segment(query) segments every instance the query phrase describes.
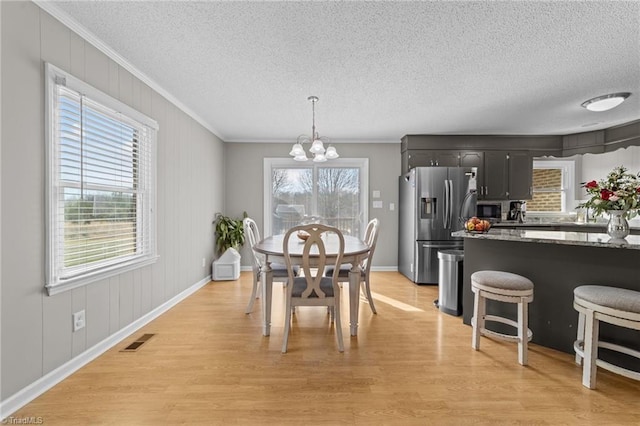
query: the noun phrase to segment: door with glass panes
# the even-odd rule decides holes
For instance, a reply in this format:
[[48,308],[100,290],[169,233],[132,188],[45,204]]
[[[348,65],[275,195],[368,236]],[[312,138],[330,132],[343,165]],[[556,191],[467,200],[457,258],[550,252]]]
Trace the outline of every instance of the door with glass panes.
[[283,234],[291,227],[302,224],[320,223],[336,227],[346,235],[361,237],[367,220],[366,185],[366,177],[367,159],[359,160],[340,159],[322,163],[305,162],[297,163],[288,159],[270,159],[265,164],[265,197],[265,235]]

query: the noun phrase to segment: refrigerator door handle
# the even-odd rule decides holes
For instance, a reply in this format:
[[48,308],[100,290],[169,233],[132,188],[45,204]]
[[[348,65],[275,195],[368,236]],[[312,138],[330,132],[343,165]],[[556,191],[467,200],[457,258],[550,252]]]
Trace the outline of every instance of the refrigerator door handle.
[[450,229],[451,225],[450,217],[451,219],[452,202],[451,189],[452,189],[450,180],[444,180],[445,192],[445,201],[444,226],[445,229]]

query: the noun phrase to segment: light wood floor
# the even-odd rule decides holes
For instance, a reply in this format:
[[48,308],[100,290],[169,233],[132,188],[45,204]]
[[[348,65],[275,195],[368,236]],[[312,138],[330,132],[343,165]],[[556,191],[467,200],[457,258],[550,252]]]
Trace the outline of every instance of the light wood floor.
[[[570,355],[531,344],[528,368],[518,365],[516,345],[483,338],[480,352],[471,350],[471,329],[455,317],[440,313],[432,304],[437,297],[436,286],[416,286],[396,272],[372,272],[372,291],[385,297],[377,301],[378,315],[373,315],[365,301],[361,301],[359,337],[348,337],[348,293],[345,285],[343,304],[345,353],[338,353],[333,330],[329,325],[326,308],[300,308],[295,316],[287,354],[281,354],[283,322],[283,292],[280,284],[275,284],[272,335],[268,337],[261,336],[260,303],[256,303],[253,314],[243,314],[251,289],[251,273],[243,272],[240,281],[211,283],[13,415],[12,417],[41,416],[45,425],[162,425],[166,424],[275,425],[347,425],[574,424],[640,424],[640,383],[600,370],[597,390],[588,390],[581,385],[581,370]],[[137,352],[125,353],[119,351],[145,332],[157,334]]]

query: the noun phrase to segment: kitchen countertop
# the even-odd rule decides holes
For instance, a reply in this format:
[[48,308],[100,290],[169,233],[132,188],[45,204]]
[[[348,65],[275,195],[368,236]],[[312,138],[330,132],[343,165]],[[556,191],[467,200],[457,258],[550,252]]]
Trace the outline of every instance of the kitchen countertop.
[[[517,227],[533,227],[537,228],[542,227],[577,227],[591,229],[605,229],[607,226],[607,222],[552,222],[526,221],[521,223],[516,221],[502,221],[500,222],[493,223],[493,227],[497,228],[510,227],[508,228]],[[636,226],[630,225],[630,229],[635,230],[640,230],[640,227]]]
[[453,236],[458,237],[481,239],[510,241],[567,245],[597,247],[621,249],[631,249],[640,250],[640,235],[628,235],[624,240],[618,241],[612,240],[606,233],[592,232],[575,232],[548,230],[514,229],[501,229],[494,227],[486,233],[475,233],[467,232],[463,230],[452,233]]

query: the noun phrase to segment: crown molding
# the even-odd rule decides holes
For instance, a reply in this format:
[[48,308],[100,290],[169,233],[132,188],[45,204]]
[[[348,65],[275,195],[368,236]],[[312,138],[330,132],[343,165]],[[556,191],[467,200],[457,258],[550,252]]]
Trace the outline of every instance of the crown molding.
[[217,130],[201,117],[185,105],[174,96],[145,74],[128,61],[112,48],[90,31],[79,23],[56,5],[49,1],[41,0],[32,0],[36,5],[59,21],[118,64],[128,71],[137,78],[161,95],[212,133],[221,140],[224,141],[224,137]]

